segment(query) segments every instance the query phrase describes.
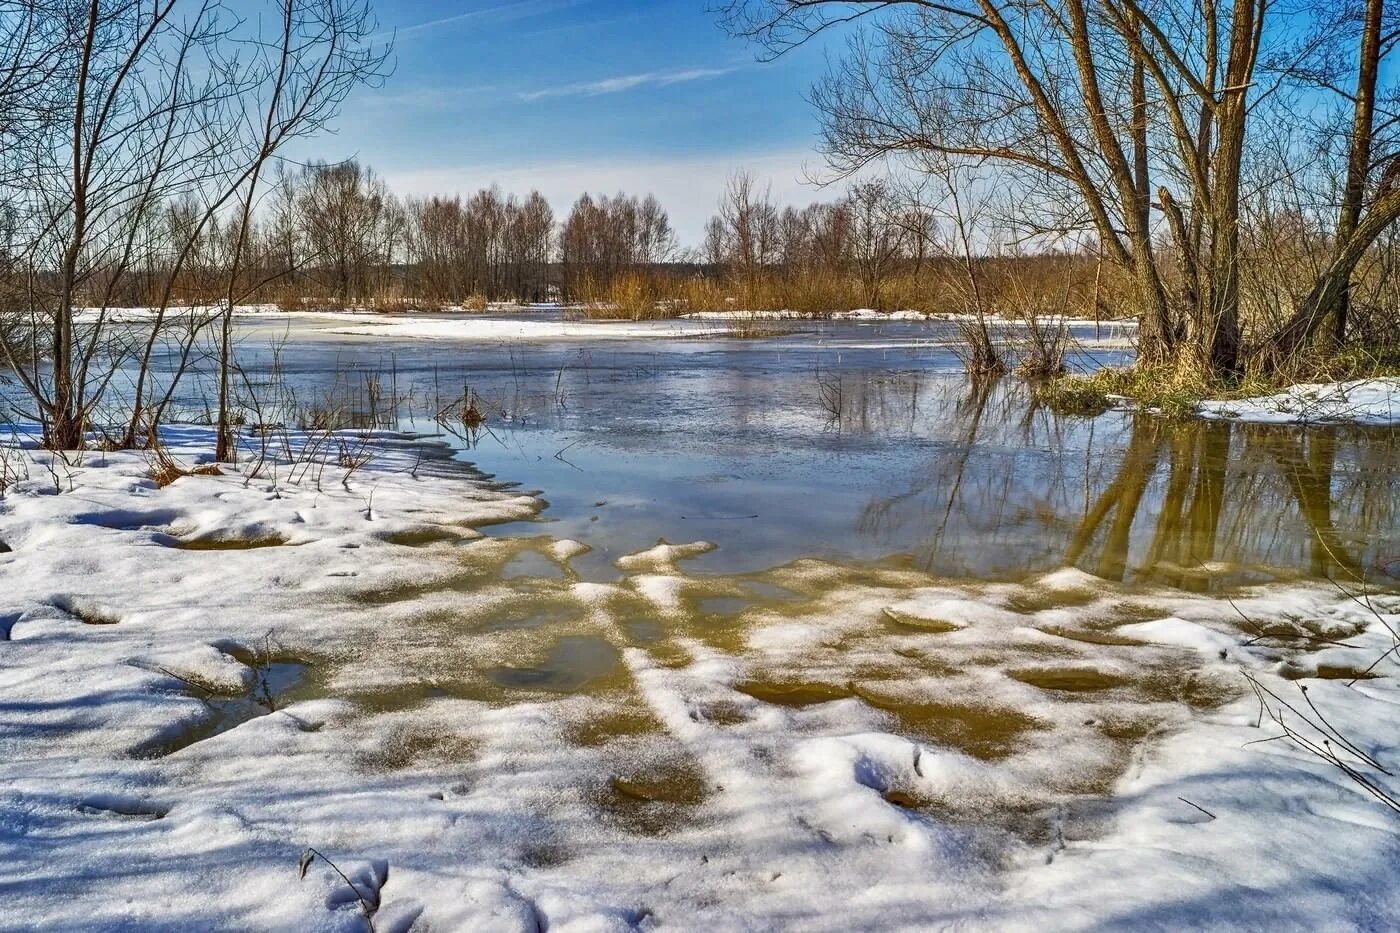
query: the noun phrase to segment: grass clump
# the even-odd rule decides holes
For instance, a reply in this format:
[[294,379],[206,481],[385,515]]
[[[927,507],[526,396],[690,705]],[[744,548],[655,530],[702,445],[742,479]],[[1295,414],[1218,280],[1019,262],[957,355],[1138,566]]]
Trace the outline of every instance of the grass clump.
[[1392,344],[1375,347],[1351,344],[1342,348],[1335,354],[1323,357],[1313,362],[1305,377],[1295,380],[1301,382],[1341,382],[1400,375],[1400,341]]
[[591,319],[643,321],[674,317],[674,311],[663,301],[654,281],[650,278],[636,273],[625,273],[605,281],[585,280],[578,289],[585,316]]
[[1036,389],[1036,398],[1054,411],[1063,414],[1094,416],[1111,409],[1118,400],[1130,400],[1133,405],[1152,410],[1168,418],[1178,419],[1194,416],[1201,401],[1208,399],[1249,397],[1275,391],[1270,385],[1247,378],[1232,386],[1213,383],[1182,368],[1134,366],[1127,368],[1106,367],[1088,375],[1063,375],[1043,382]]
[[1194,416],[1202,400],[1233,400],[1267,396],[1299,384],[1344,382],[1400,375],[1400,344],[1385,340],[1373,345],[1353,343],[1332,352],[1322,349],[1300,356],[1288,369],[1265,378],[1252,372],[1230,382],[1210,381],[1188,366],[1146,366],[1140,364],[1125,368],[1104,368],[1086,375],[1063,375],[1040,382],[1036,389],[1037,400],[1060,414],[1095,416],[1113,407],[1115,402],[1126,398],[1135,406],[1151,410],[1173,419]]

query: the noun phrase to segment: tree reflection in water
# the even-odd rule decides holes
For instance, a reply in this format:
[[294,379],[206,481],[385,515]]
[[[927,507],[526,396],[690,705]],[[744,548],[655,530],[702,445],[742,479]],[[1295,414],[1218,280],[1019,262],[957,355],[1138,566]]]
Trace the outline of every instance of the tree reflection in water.
[[1009,381],[962,386],[958,395],[923,409],[938,422],[941,449],[900,491],[871,500],[860,517],[858,532],[877,539],[905,539],[914,521],[928,528],[924,545],[912,556],[923,570],[957,576],[1011,578],[1071,564],[1109,580],[1156,582],[1199,592],[1258,579],[1304,575],[1388,585],[1400,579],[1397,485],[1400,481],[1400,433],[1377,427],[1252,425],[1198,420],[1169,421],[1149,413],[1111,412],[1093,419],[1059,417],[1036,407],[1023,386]]

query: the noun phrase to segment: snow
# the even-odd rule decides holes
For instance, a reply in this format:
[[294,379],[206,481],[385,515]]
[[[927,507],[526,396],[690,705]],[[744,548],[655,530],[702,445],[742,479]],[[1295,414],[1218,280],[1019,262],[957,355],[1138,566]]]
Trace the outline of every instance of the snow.
[[643,551],[621,557],[616,562],[617,566],[624,570],[673,570],[678,560],[697,557],[715,549],[714,543],[700,541],[678,545],[669,544],[663,540],[651,548]]
[[407,338],[437,340],[507,341],[531,341],[601,339],[681,338],[716,335],[716,327],[682,320],[648,321],[644,322],[567,320],[544,321],[515,318],[472,318],[436,319],[426,316],[395,315],[378,317],[375,323],[338,326],[331,332],[338,334],[382,338]]
[[573,558],[587,553],[591,550],[590,546],[571,539],[561,539],[550,543],[547,547],[547,553],[561,563],[566,563]]
[[[926,312],[909,309],[886,311],[865,308],[846,311],[833,311],[822,314],[790,310],[752,310],[696,311],[682,316],[689,320],[728,321],[823,320],[877,323],[895,321],[972,321],[977,319],[975,315],[950,312]],[[1130,319],[1114,320],[1098,320],[1057,315],[1042,315],[1037,319],[1044,323],[1058,323],[1068,327],[1100,326],[1105,328],[1131,329],[1136,327],[1136,321]],[[1017,320],[988,316],[985,321],[992,326],[1017,325]]]
[[[78,322],[91,322],[100,318],[112,323],[147,323],[162,315],[169,319],[191,317],[211,320],[223,312],[223,306],[210,304],[196,305],[185,305],[173,304],[162,311],[157,307],[116,307],[104,309],[93,307],[76,308],[73,313]],[[268,304],[236,305],[234,311],[236,317],[255,317],[273,315],[281,313],[276,305]]]
[[1201,402],[1199,413],[1207,418],[1266,423],[1352,423],[1374,425],[1400,425],[1400,376],[1335,383],[1297,384],[1274,395],[1240,400],[1212,400]]
[[[1167,590],[1130,592],[1072,569],[1013,584],[934,579],[915,571],[807,560],[736,578],[686,569],[714,543],[665,544],[616,559],[616,581],[504,575],[524,554],[563,568],[591,542],[480,535],[474,526],[531,519],[540,501],[487,485],[430,438],[357,436],[375,454],[366,466],[241,462],[157,487],[142,453],[90,453],[63,463],[32,447],[3,449],[14,482],[0,506],[0,779],[0,861],[6,866],[0,928],[364,930],[367,901],[378,930],[887,929],[1387,928],[1400,913],[1393,877],[1400,830],[1392,814],[1337,768],[1282,740],[1242,674],[1305,710],[1300,686],[1333,725],[1382,763],[1395,764],[1400,720],[1393,659],[1356,684],[1323,670],[1358,670],[1394,648],[1400,598],[1385,593],[1350,598],[1329,584],[1273,583],[1220,597]],[[735,594],[757,581],[796,597],[753,601],[728,620],[692,611],[692,600]],[[166,432],[167,452],[185,466],[209,465],[210,432],[185,427]],[[1263,638],[1247,619],[1326,639],[1313,647]],[[292,683],[269,709],[254,702],[258,683],[277,675]],[[1378,786],[1400,793],[1397,780],[1358,764]],[[322,852],[298,873],[307,846]]]
[[[560,311],[561,307],[493,304],[487,312],[470,312],[462,308],[445,308],[438,311],[377,311],[373,309],[301,309],[287,311],[270,304],[235,306],[234,317],[243,320],[282,320],[295,329],[311,327],[322,333],[365,338],[489,342],[538,342],[595,340],[683,339],[727,336],[731,332],[725,325],[743,321],[822,320],[860,324],[973,320],[971,315],[900,310],[887,312],[865,309],[818,314],[788,311],[706,311],[689,313],[678,318],[644,321],[569,319],[540,319],[539,311]],[[1080,342],[1098,348],[1127,348],[1133,345],[1135,321],[1097,321],[1048,315],[1041,320],[1071,327],[1099,327],[1099,336]],[[147,324],[160,313],[155,307],[87,308],[76,311],[79,321],[95,321],[99,315],[112,323]],[[214,321],[223,310],[217,305],[172,306],[163,313],[169,319],[191,317],[205,324]],[[844,345],[849,349],[889,349],[957,344],[958,340],[918,340]],[[1013,329],[1022,325],[1013,319],[987,318],[993,329]]]

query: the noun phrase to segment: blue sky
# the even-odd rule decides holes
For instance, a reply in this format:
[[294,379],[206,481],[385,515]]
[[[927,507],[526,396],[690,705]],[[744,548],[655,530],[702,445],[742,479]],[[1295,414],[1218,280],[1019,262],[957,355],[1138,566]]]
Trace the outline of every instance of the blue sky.
[[774,198],[787,202],[831,197],[804,183],[823,166],[813,151],[818,123],[803,95],[824,66],[824,50],[812,45],[770,64],[756,61],[755,48],[726,36],[699,0],[377,0],[375,9],[385,34],[395,33],[397,69],[383,88],[358,91],[339,120],[337,136],[316,140],[313,154],[327,158],[359,157],[380,172],[401,194],[466,193],[494,182],[520,193],[537,186],[562,214],[582,190],[654,192],[667,207],[684,243],[695,244],[729,171],[745,167],[771,182]]

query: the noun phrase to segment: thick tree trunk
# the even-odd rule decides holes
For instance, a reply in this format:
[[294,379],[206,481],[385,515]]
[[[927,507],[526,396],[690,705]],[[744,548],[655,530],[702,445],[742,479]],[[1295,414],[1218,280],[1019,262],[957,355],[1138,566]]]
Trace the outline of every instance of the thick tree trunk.
[[1148,127],[1145,67],[1141,55],[1134,53],[1131,71],[1131,88],[1133,107],[1131,134],[1131,188],[1127,206],[1130,217],[1135,256],[1139,271],[1138,284],[1142,310],[1142,317],[1139,330],[1139,354],[1145,362],[1155,365],[1168,361],[1174,352],[1177,341],[1170,308],[1151,239]]
[[1247,95],[1253,76],[1259,46],[1263,0],[1256,4],[1242,1],[1234,6],[1230,24],[1229,50],[1213,121],[1216,144],[1210,166],[1210,187],[1206,223],[1210,229],[1209,253],[1203,266],[1206,277],[1199,300],[1199,310],[1188,338],[1189,364],[1209,381],[1229,381],[1240,374],[1239,275],[1239,215],[1240,185],[1248,109]]
[[1175,341],[1170,329],[1170,319],[1167,298],[1156,270],[1149,258],[1139,260],[1134,271],[1139,304],[1138,358],[1145,364],[1156,365],[1167,363],[1173,358]]

